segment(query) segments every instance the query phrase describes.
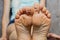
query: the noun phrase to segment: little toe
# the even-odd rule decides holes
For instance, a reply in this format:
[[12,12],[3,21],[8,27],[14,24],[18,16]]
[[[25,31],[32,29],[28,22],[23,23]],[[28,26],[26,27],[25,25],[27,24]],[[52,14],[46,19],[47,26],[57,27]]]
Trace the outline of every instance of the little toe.
[[15,19],[19,19],[19,18],[21,14],[20,10],[19,10],[16,15],[15,18]]
[[47,15],[48,18],[51,18],[51,14],[49,12]]
[[18,19],[19,19],[19,15],[17,14],[15,18]]
[[45,14],[47,15],[49,12],[47,9]]
[[46,9],[46,13],[45,13],[48,18],[51,18],[51,15],[49,11],[47,10]]

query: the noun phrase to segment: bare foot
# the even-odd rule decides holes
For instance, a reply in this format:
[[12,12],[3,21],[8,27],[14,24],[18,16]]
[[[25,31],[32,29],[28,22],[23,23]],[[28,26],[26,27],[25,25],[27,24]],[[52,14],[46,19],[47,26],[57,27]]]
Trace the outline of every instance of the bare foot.
[[27,13],[30,13],[31,10],[28,8],[24,9],[23,9],[18,12],[15,19],[15,25],[17,33],[17,40],[30,40],[31,38],[31,33],[30,35],[32,21],[32,16],[29,14]]
[[30,14],[32,13],[30,8],[29,7],[25,7],[27,8],[24,8],[20,10],[19,11],[16,16],[15,20],[15,24],[19,23],[20,22],[25,26],[30,26],[32,23],[32,16]]
[[47,40],[47,35],[50,25],[50,14],[46,8],[44,6],[40,11],[39,13],[37,12],[34,13],[33,18],[33,38],[32,36],[33,40]]

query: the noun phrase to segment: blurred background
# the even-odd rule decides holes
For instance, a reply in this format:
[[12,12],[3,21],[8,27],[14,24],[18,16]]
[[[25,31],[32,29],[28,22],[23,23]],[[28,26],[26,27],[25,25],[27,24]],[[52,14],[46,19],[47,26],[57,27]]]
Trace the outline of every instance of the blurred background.
[[[46,6],[49,11],[50,11],[51,15],[51,24],[50,31],[48,31],[59,35],[60,35],[60,0],[47,0],[46,2]],[[0,37],[2,35],[1,32],[2,25],[1,27],[2,24],[1,24],[3,12],[3,0],[0,0]]]

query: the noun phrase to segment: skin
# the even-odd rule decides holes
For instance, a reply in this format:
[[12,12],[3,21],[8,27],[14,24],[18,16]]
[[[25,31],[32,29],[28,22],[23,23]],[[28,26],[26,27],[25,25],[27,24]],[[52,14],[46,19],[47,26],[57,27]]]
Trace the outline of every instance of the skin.
[[[9,16],[10,4],[10,0],[4,0],[4,7],[2,20],[2,40],[6,40],[6,31],[9,21]],[[7,23],[6,24],[6,22],[7,22]]]
[[[18,11],[18,14],[16,16],[18,15],[18,18],[15,18],[15,25],[17,33],[17,40],[27,40],[31,40],[31,32],[30,34],[31,30],[32,18],[32,16],[31,15],[27,15],[27,12],[29,14],[30,14],[29,11],[30,13],[29,9],[30,10],[27,6],[28,10],[27,10],[26,8],[27,11],[26,12],[26,14],[22,14],[21,17],[19,14],[21,14],[21,12],[19,13]],[[23,28],[23,29],[22,30],[22,28]],[[24,36],[23,37],[23,35],[24,35]],[[22,39],[22,38],[23,38],[24,39]]]
[[[20,13],[17,13],[16,18],[15,18],[15,27],[16,27],[16,31],[17,31],[17,40],[21,40],[21,39],[23,40],[25,39],[25,40],[31,40],[30,38],[31,38],[31,36],[28,35],[31,35],[29,30],[32,29],[30,28],[31,26],[30,25],[31,25],[31,22],[32,22],[34,28],[33,28],[33,36],[32,36],[32,40],[37,40],[38,39],[38,40],[47,40],[46,36],[47,37],[48,30],[50,25],[50,19],[49,18],[47,18],[48,16],[51,16],[47,14],[47,17],[46,16],[45,14],[43,14],[44,13],[43,10],[44,8],[41,10],[41,13],[40,12],[38,13],[37,9],[34,12],[33,16],[25,15],[23,14],[23,16],[22,15],[21,16],[19,14],[21,14],[21,12]],[[41,25],[41,23],[44,25],[45,22],[45,25],[48,25],[44,28],[44,32],[43,29],[41,29],[42,34],[38,35],[41,32],[39,31],[39,25]],[[28,19],[25,22],[23,20]],[[24,28],[22,29],[23,26],[25,27],[25,29]],[[25,37],[23,37],[23,34],[25,35]],[[45,13],[46,13],[47,11],[45,10],[44,11],[46,11]],[[28,29],[28,30],[25,30],[25,29]],[[38,9],[40,8],[37,7]],[[23,17],[25,18],[23,19]],[[44,21],[44,19],[46,20]],[[21,23],[23,24],[21,25]],[[41,27],[43,27],[42,25]],[[43,36],[40,36],[43,35]],[[28,13],[30,13],[28,12]],[[38,19],[36,20],[36,19]],[[37,26],[35,27],[35,26]],[[36,33],[35,32],[36,31]],[[25,33],[27,33],[25,34]],[[26,35],[26,34],[28,34]],[[40,38],[40,37],[42,37]],[[28,24],[29,23],[29,24]],[[23,26],[22,26],[23,25]],[[22,26],[22,27],[21,26]],[[37,28],[37,29],[36,29]],[[24,29],[24,30],[23,30]],[[25,31],[24,31],[25,30]],[[27,31],[28,31],[28,32]],[[38,32],[39,31],[39,32]],[[23,33],[24,32],[24,33]],[[23,39],[22,39],[23,38]]]
[[[40,13],[37,13],[33,15],[33,37],[32,35],[33,39],[34,40],[38,40],[36,39],[41,40],[47,40],[47,34],[50,27],[50,19],[48,17],[49,15],[47,13],[48,16],[45,16],[47,15],[43,14],[43,11],[40,11]],[[45,14],[47,12],[46,10]],[[36,19],[37,19],[37,20],[36,21]]]
[[[34,38],[35,35],[33,35],[32,39],[31,39],[31,36],[30,36],[31,34],[30,33],[31,31],[29,31],[31,29],[31,26],[30,25],[31,25],[31,22],[33,24],[33,27],[34,27],[34,23],[35,25],[40,24],[38,23],[39,22],[39,19],[38,19],[38,22],[36,22],[37,20],[36,19],[37,16],[39,15],[40,16],[37,12],[38,15],[37,15],[36,17],[34,16],[38,10],[39,11],[39,5],[36,6],[35,4],[34,7],[36,7],[34,8],[34,13],[33,16],[29,16],[29,15],[23,15],[23,16],[21,16],[19,14],[21,14],[21,12],[17,14],[18,15],[17,18],[15,18],[15,27],[16,27],[16,31],[17,31],[17,40],[38,40],[36,38],[38,38],[39,40],[41,40],[41,39],[39,39],[38,35],[36,36],[36,38]],[[28,9],[26,14],[30,12]],[[26,21],[23,21],[23,20],[27,19]],[[34,29],[33,29],[33,33],[34,33]],[[43,34],[43,35],[47,35],[47,34]],[[35,23],[37,23],[37,24],[35,24]],[[25,29],[27,29],[26,31]],[[23,35],[25,36],[23,37]],[[24,19],[23,19],[24,16]],[[35,9],[36,8],[36,10]],[[23,24],[21,25],[21,24]],[[23,28],[23,27],[25,27]],[[46,29],[45,29],[47,31]],[[24,38],[22,39],[22,38]],[[29,8],[28,8],[29,9]],[[38,9],[37,8],[38,8]],[[23,13],[23,12],[22,12]],[[45,20],[46,21],[46,20]],[[28,24],[29,23],[29,24]],[[27,25],[26,24],[27,24]],[[23,25],[23,26],[22,25]],[[22,26],[22,27],[21,26]],[[23,29],[22,28],[23,28]],[[25,29],[24,29],[25,28]],[[48,28],[47,28],[48,29]],[[24,29],[24,30],[23,29]],[[28,32],[27,31],[28,31]],[[47,32],[46,33],[47,33]],[[43,39],[43,38],[42,39]],[[45,40],[45,39],[44,39]]]
[[[4,0],[4,11],[3,11],[3,17],[2,17],[2,37],[1,40],[7,40],[7,36],[9,40],[16,40],[17,39],[17,35],[16,35],[15,23],[10,24],[9,26],[8,26],[8,23],[9,23],[10,0]],[[45,0],[42,0],[40,5],[42,5],[42,6],[40,6],[40,9],[41,9],[41,7],[44,7],[44,4],[42,3],[42,1],[45,1]],[[56,36],[56,35],[52,36],[53,38],[58,38],[59,39],[59,36]],[[6,32],[7,32],[7,35],[6,35]],[[30,13],[29,15],[31,15]],[[9,27],[7,28],[7,26]],[[6,23],[6,22],[8,22]],[[6,31],[6,30],[8,30]],[[42,4],[43,4],[43,5]],[[51,36],[51,35],[50,35]],[[49,36],[48,36],[49,37]],[[15,39],[16,38],[16,39]]]
[[49,33],[48,36],[48,40],[60,40],[60,36],[58,36],[58,35],[53,33]]

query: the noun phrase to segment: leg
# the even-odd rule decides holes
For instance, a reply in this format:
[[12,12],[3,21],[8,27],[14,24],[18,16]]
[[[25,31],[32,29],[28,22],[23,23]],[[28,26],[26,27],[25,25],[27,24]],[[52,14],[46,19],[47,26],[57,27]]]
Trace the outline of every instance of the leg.
[[47,36],[50,25],[50,15],[48,11],[48,9],[47,11],[44,7],[41,12],[40,10],[40,13],[38,14],[34,14],[33,17],[33,37],[32,35],[33,40],[47,40]]
[[10,8],[10,0],[4,0],[4,7],[3,12],[2,23],[2,40],[7,40],[6,36],[6,32],[7,26],[9,22],[9,14],[10,10],[9,12]]

